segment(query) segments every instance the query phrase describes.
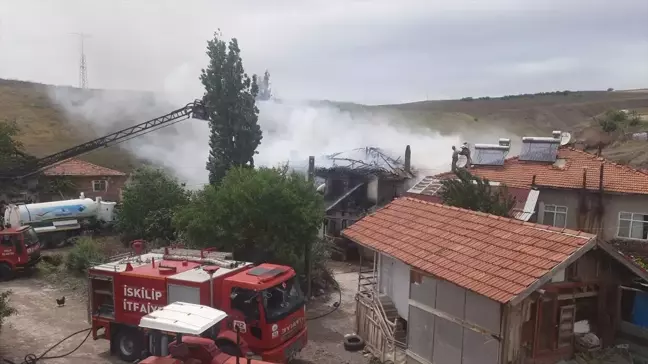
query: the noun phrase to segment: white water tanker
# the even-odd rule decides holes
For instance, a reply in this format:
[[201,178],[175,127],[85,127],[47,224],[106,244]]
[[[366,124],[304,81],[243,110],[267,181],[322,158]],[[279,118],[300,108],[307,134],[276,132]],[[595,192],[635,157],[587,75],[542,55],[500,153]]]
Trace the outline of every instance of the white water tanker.
[[12,204],[7,207],[4,214],[4,222],[14,227],[26,225],[32,226],[39,236],[40,240],[44,246],[63,246],[69,237],[78,235],[84,230],[94,226],[104,226],[114,221],[114,210],[116,203],[103,201],[99,197],[95,200],[86,197],[82,194],[79,199],[27,204]]

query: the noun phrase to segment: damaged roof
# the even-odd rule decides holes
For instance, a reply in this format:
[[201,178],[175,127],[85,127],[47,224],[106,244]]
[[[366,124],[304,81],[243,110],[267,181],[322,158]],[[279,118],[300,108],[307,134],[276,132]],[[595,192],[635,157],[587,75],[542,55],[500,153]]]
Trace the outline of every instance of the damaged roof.
[[502,303],[506,303],[523,298],[551,279],[551,269],[564,269],[567,265],[595,246],[596,240],[594,235],[568,229],[563,229],[516,220],[429,202],[409,197],[401,197],[374,213],[363,218],[343,231],[342,235],[357,243],[398,259],[418,270],[425,272]]
[[[536,189],[528,188],[507,187],[507,191],[509,195],[515,198],[515,203],[510,212],[509,216],[522,221],[528,221],[534,215],[540,191]],[[447,175],[442,179],[432,176],[427,176],[417,183],[406,192],[406,196],[416,198],[430,202],[439,203],[444,203],[440,195],[443,179],[449,179],[456,176],[453,172],[451,175]],[[498,182],[489,181],[489,185],[497,188],[502,185]]]
[[387,177],[400,178],[409,178],[413,177],[412,173],[406,170],[404,162],[401,158],[393,158],[385,151],[376,147],[364,147],[355,149],[348,151],[335,153],[327,156],[325,159],[317,161],[316,174],[319,176],[324,176],[332,173],[364,175],[379,175]]

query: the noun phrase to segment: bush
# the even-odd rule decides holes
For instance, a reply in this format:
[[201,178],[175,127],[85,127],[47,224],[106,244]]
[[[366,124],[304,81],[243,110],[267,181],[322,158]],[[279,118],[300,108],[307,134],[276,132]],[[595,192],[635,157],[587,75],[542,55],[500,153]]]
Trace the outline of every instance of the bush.
[[76,272],[84,272],[91,266],[95,264],[105,262],[106,257],[102,251],[101,246],[94,240],[88,237],[82,237],[76,241],[75,245],[71,250],[66,260],[66,267],[69,271]]
[[175,237],[175,231],[171,225],[172,217],[176,209],[188,202],[188,194],[183,185],[162,170],[147,167],[136,170],[132,175],[130,183],[126,185],[123,191],[123,200],[117,218],[117,228],[126,240],[138,239],[172,241]]
[[12,307],[10,306],[9,301],[9,296],[13,293],[10,291],[7,291],[0,293],[0,328],[1,328],[5,318],[6,318],[16,313],[16,310]]
[[64,263],[64,257],[62,254],[58,253],[53,253],[55,254],[42,255],[42,260],[52,266],[57,267]]

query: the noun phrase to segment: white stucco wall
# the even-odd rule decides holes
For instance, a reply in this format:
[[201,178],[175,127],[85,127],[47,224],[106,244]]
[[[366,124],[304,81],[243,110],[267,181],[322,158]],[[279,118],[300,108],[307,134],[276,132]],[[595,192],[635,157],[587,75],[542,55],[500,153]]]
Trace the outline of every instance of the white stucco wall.
[[407,320],[409,312],[409,302],[410,276],[410,267],[400,261],[380,253],[379,264],[379,272],[380,292],[385,294],[390,297],[396,308],[400,317]]

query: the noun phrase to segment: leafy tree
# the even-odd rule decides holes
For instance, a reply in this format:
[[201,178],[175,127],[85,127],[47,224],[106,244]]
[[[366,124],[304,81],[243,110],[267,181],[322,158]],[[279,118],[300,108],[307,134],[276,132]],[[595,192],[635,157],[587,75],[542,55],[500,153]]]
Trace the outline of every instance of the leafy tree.
[[459,169],[455,173],[459,179],[450,179],[442,181],[442,187],[440,191],[440,195],[445,204],[453,206],[500,216],[509,216],[509,212],[515,205],[515,199],[509,195],[506,186],[499,186],[493,189],[488,180],[473,175],[464,169]]
[[202,70],[200,78],[206,90],[203,99],[210,121],[211,136],[209,142],[211,149],[206,168],[209,172],[209,180],[211,184],[217,184],[225,175],[228,170],[235,166],[254,166],[253,156],[257,153],[256,149],[261,142],[262,133],[258,123],[258,109],[255,103],[255,99],[258,93],[258,87],[256,74],[251,78],[245,73],[237,40],[232,38],[227,45],[218,31],[212,40],[208,41],[207,54],[210,60],[207,68]]
[[268,70],[266,70],[263,78],[260,82],[259,89],[259,93],[257,99],[262,101],[266,101],[272,98],[272,92],[270,84],[270,74]]
[[595,120],[603,131],[609,134],[619,131],[624,134],[625,134],[628,128],[639,125],[641,120],[639,114],[634,110],[629,112],[625,110],[609,110],[600,118],[595,118]]
[[182,184],[161,170],[148,167],[137,169],[132,175],[130,181],[123,190],[123,199],[121,207],[117,215],[117,229],[128,239],[142,238],[148,240],[160,240],[168,242],[174,239],[175,231],[172,226],[172,216],[177,209],[188,202],[188,194]]
[[5,291],[0,293],[0,327],[1,329],[3,323],[6,318],[16,313],[16,310],[12,307],[11,306],[9,302],[9,296],[13,293],[10,291]]
[[316,193],[315,187],[305,179],[303,175],[292,172],[286,166],[279,168],[265,168],[255,169],[240,167],[231,169],[218,186],[208,185],[201,191],[193,195],[191,202],[174,217],[175,225],[183,234],[190,244],[201,247],[214,246],[225,251],[233,252],[235,259],[257,262],[272,262],[289,265],[301,272],[303,265],[304,245],[308,242],[315,242],[323,220],[324,207],[322,197]]
[[45,181],[43,181],[42,192],[49,194],[56,194],[60,196],[60,198],[64,200],[69,198],[74,195],[78,191],[78,187],[73,181],[68,178],[59,177],[57,178],[51,178]]
[[20,131],[18,126],[15,120],[9,121],[0,121],[0,168],[11,168],[27,162],[34,158],[25,153],[23,144],[17,139]]

